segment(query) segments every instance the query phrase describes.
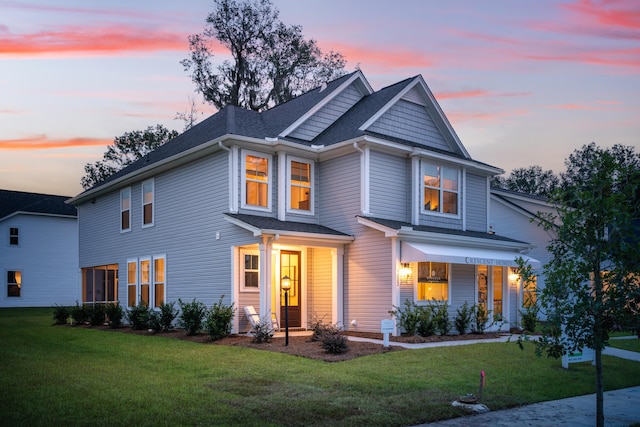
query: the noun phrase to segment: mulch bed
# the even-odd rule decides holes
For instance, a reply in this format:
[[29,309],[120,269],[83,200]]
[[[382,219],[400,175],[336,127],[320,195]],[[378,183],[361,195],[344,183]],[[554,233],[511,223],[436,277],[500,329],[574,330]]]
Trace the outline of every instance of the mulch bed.
[[[392,345],[394,342],[415,343],[423,343],[468,340],[488,339],[501,337],[499,333],[472,334],[422,337],[418,336],[410,336],[389,337],[391,345],[387,347],[377,343],[353,341],[348,341],[348,351],[341,354],[328,354],[319,341],[311,341],[311,336],[289,336],[289,345],[285,347],[285,337],[274,338],[269,342],[255,343],[251,336],[233,334],[223,339],[216,341],[211,341],[208,335],[203,333],[192,336],[188,336],[183,330],[179,329],[163,332],[151,332],[144,330],[135,330],[127,326],[115,329],[104,326],[89,326],[83,325],[78,327],[84,327],[114,332],[156,336],[174,339],[180,339],[204,344],[237,346],[282,353],[330,362],[343,361],[374,354],[380,354],[404,350],[404,348]],[[381,340],[384,338],[381,333],[344,332],[345,335]]]

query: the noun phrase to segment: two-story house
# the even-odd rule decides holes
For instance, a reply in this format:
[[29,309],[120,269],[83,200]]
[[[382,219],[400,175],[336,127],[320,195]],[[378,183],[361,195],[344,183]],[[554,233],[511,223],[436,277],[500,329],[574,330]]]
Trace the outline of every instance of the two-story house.
[[79,298],[78,279],[78,236],[77,215],[75,207],[64,203],[69,197],[16,191],[0,190],[0,268],[3,278],[1,283],[3,288],[0,292],[0,307],[31,307],[75,304]]
[[[239,309],[233,329],[239,333],[250,329],[242,307],[253,305],[264,319],[274,314],[282,325],[283,294],[280,287],[283,277],[290,278],[289,326],[306,328],[314,320],[340,324],[349,330],[379,332],[381,320],[407,299],[423,304],[433,299],[449,302],[452,317],[463,302],[484,304],[497,315],[511,318],[510,294],[517,286],[510,274],[516,257],[523,256],[532,248],[528,242],[491,232],[489,225],[490,177],[503,172],[498,168],[471,159],[421,76],[410,78],[375,92],[359,70],[261,113],[228,106],[110,178],[68,201],[79,209],[80,249],[84,301],[117,301],[130,306],[142,300],[155,307],[164,301],[197,299],[210,306],[221,297]],[[96,289],[95,270],[106,268],[111,274],[111,287]]]

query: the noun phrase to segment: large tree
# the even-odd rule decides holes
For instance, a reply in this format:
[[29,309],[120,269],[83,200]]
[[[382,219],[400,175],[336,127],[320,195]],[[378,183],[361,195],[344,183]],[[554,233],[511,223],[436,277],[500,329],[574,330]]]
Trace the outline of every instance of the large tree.
[[[341,54],[331,51],[324,55],[313,39],[308,40],[303,37],[301,27],[296,25],[289,26],[279,21],[279,12],[269,0],[215,0],[215,10],[207,16],[204,32],[189,36],[191,56],[181,62],[186,71],[190,71],[192,80],[196,85],[196,91],[201,93],[206,100],[219,109],[230,104],[258,111],[286,101],[310,89],[344,74],[345,60]],[[215,68],[212,62],[214,58],[213,48],[217,43],[229,50],[232,60],[225,60]]]
[[559,186],[559,179],[552,170],[544,170],[539,166],[531,166],[524,168],[519,168],[513,169],[507,177],[497,176],[493,178],[491,184],[496,187],[544,197],[548,197]]
[[113,144],[109,146],[103,156],[103,159],[94,163],[87,163],[84,168],[85,170],[85,176],[81,178],[81,184],[85,190],[90,188],[103,181],[110,176],[128,165],[141,158],[150,152],[178,135],[177,131],[168,129],[159,124],[154,127],[150,126],[145,130],[142,131],[138,130],[127,132],[121,136],[115,138]]
[[544,227],[556,233],[548,248],[554,258],[544,267],[546,278],[540,302],[552,326],[538,344],[538,350],[551,356],[558,357],[584,347],[595,350],[597,425],[604,426],[602,352],[616,323],[622,319],[628,318],[638,294],[640,276],[637,220],[640,216],[638,195],[640,188],[640,158],[631,147],[615,146],[610,149],[602,149],[592,143],[577,150],[565,161],[566,172],[562,173],[560,188],[551,196],[558,213],[544,215]]

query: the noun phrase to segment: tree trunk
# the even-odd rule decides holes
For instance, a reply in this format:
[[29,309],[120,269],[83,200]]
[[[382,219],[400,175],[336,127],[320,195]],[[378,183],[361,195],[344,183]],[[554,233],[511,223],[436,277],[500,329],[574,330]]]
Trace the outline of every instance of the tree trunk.
[[602,359],[602,351],[599,347],[595,349],[596,378],[596,395],[597,417],[597,427],[604,427],[604,419],[603,396],[603,390]]

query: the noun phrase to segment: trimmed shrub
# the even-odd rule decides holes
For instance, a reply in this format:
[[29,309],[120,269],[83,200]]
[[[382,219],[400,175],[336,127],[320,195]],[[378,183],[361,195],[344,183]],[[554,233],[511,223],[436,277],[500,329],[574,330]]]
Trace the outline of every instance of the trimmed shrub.
[[321,319],[314,319],[310,326],[313,333],[311,337],[311,341],[321,341],[323,334],[333,327],[332,326],[324,323]]
[[71,312],[71,307],[65,306],[60,306],[56,305],[54,309],[53,316],[54,320],[56,324],[66,324],[70,316]]
[[343,335],[339,327],[332,326],[325,329],[325,330],[321,337],[322,346],[328,353],[333,354],[341,354],[347,352],[349,349],[347,343],[347,338]]
[[257,343],[270,342],[273,337],[274,333],[272,322],[267,317],[263,317],[252,329],[253,337],[252,342]]
[[461,335],[466,334],[469,329],[470,329],[473,317],[474,311],[474,307],[469,305],[466,301],[461,307],[457,309],[457,313],[454,322],[454,326],[457,332]]
[[75,306],[71,307],[70,312],[71,317],[74,324],[84,324],[88,319],[88,314],[86,309],[84,305],[80,305],[77,301]]
[[117,303],[108,303],[105,308],[106,315],[108,323],[111,328],[118,328],[122,325],[122,321],[124,316],[124,312],[121,306]]
[[487,311],[484,305],[478,304],[480,305],[475,305],[471,308],[474,310],[473,321],[473,332],[478,334],[482,334],[485,332],[489,319],[490,311]]
[[138,330],[143,330],[149,328],[149,322],[150,312],[148,306],[144,301],[140,301],[138,305],[136,306],[129,307],[127,311],[127,317],[130,324],[133,329]]
[[175,302],[171,302],[169,303],[162,303],[159,308],[160,308],[159,319],[159,325],[162,331],[166,331],[170,330],[173,326],[173,324],[179,313],[179,312],[175,307]]
[[211,340],[215,341],[224,338],[230,334],[235,310],[233,306],[235,304],[227,305],[223,303],[224,294],[218,302],[213,304],[206,314],[205,324],[204,326],[208,333]]
[[153,332],[157,332],[162,329],[161,320],[161,313],[153,309],[149,309],[148,316],[148,321],[147,323],[148,329],[155,331]]
[[186,334],[190,336],[195,335],[202,329],[204,316],[207,314],[207,307],[201,302],[199,302],[194,298],[192,302],[188,303],[184,303],[180,298],[178,302],[180,307],[179,324],[185,330]]
[[415,307],[417,315],[418,321],[416,330],[417,334],[423,337],[428,337],[434,335],[436,330],[436,325],[435,321],[434,310],[432,306],[428,305],[426,306],[417,306]]
[[435,327],[437,331],[440,335],[448,335],[450,331],[451,327],[451,320],[449,319],[448,308],[448,303],[445,301],[440,302],[438,301],[433,301],[432,305],[433,309],[433,315]]
[[420,315],[417,310],[418,308],[414,303],[407,299],[404,303],[404,308],[399,308],[394,306],[394,310],[389,311],[390,315],[396,318],[397,324],[410,336],[416,335],[420,319]]

